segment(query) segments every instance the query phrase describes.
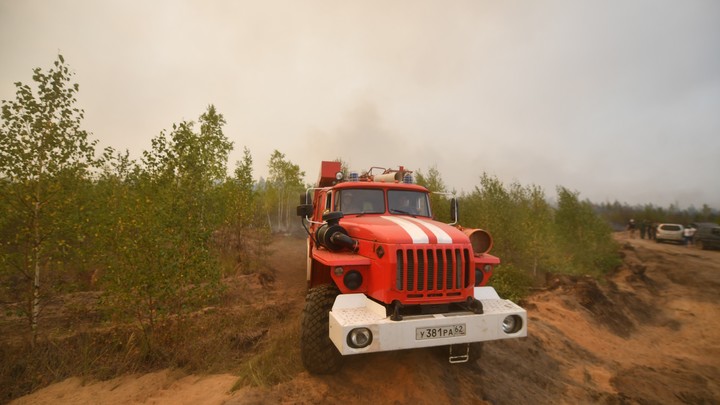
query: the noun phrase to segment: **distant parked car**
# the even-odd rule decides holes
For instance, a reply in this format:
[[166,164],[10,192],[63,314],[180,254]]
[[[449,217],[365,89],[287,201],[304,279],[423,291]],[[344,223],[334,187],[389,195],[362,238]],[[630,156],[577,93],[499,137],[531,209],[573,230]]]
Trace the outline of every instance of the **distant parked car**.
[[720,225],[713,223],[697,223],[692,225],[696,230],[693,240],[696,246],[701,249],[720,249]]
[[683,243],[683,231],[684,227],[679,224],[658,224],[657,228],[656,237],[656,242],[660,243],[663,242],[670,241],[679,243]]

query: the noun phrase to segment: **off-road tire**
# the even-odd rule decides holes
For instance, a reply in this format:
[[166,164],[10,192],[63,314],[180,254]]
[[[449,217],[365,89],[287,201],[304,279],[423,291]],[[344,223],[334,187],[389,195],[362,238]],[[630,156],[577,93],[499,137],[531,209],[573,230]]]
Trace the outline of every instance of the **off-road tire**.
[[694,243],[697,248],[701,250],[705,250],[706,248],[702,240],[698,240],[694,241]]
[[300,350],[302,362],[308,371],[315,374],[329,374],[337,371],[342,367],[343,357],[329,338],[329,312],[339,292],[335,285],[320,285],[309,290],[306,297],[306,302],[302,317]]

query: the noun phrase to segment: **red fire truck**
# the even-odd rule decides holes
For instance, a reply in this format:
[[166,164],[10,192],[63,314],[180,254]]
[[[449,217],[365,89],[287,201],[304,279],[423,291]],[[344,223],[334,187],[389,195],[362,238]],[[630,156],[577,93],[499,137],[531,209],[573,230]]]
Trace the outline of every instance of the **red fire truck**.
[[372,168],[361,174],[352,172],[344,176],[340,163],[323,161],[316,187],[309,189],[297,209],[307,233],[307,276],[308,290],[302,322],[301,355],[305,367],[311,372],[321,374],[334,372],[342,366],[344,356],[365,353],[447,345],[450,363],[466,362],[477,357],[483,341],[523,337],[527,335],[527,316],[525,310],[509,300],[501,299],[492,287],[486,285],[500,259],[488,253],[492,246],[492,237],[485,231],[457,226],[457,201],[452,197],[450,210],[455,223],[447,224],[433,220],[428,189],[413,183],[412,173],[401,166],[397,169]]

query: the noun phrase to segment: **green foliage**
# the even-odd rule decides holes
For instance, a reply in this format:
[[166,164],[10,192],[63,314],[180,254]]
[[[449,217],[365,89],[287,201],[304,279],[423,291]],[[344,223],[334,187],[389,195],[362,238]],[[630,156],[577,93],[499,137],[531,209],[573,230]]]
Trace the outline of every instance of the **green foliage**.
[[434,166],[429,169],[427,174],[422,173],[422,171],[418,169],[415,173],[416,177],[416,183],[427,188],[427,189],[433,193],[430,196],[432,211],[434,218],[439,221],[447,223],[453,222],[450,216],[450,206],[447,189],[439,171],[435,166]]
[[553,211],[545,199],[543,191],[537,186],[524,187],[516,182],[507,187],[495,177],[484,174],[481,178],[481,185],[462,199],[461,210],[465,211],[461,216],[462,221],[466,226],[486,229],[494,238],[494,254],[500,256],[504,262],[513,264],[537,275],[538,269],[550,267],[555,256],[552,225]]
[[517,302],[526,297],[533,284],[533,277],[525,270],[517,267],[512,264],[506,264],[499,267],[494,273],[489,285],[493,286],[501,297]]
[[720,212],[705,204],[699,209],[693,206],[680,210],[676,204],[672,204],[666,208],[651,204],[638,205],[632,206],[616,201],[612,203],[607,202],[593,205],[594,210],[613,227],[617,230],[623,229],[630,219],[635,219],[637,223],[670,223],[687,224],[701,222],[707,222],[720,223]]
[[[5,281],[26,283],[28,288],[12,290],[16,295],[27,303],[25,309],[30,321],[32,341],[36,340],[41,301],[41,297],[49,292],[45,287],[46,274],[63,270],[62,265],[70,255],[79,255],[85,236],[84,227],[87,221],[83,211],[87,202],[82,193],[92,167],[99,166],[100,161],[95,158],[95,142],[88,139],[88,133],[80,128],[84,112],[75,107],[78,84],[72,82],[72,75],[62,56],[58,55],[53,67],[46,71],[39,68],[34,69],[32,78],[36,86],[37,94],[31,86],[16,82],[16,100],[2,100],[2,124],[0,128],[0,178],[2,182],[3,213],[0,221],[3,225],[0,246],[3,258],[0,262],[0,273]],[[62,275],[52,274],[56,278]]]
[[228,204],[228,214],[225,224],[213,233],[213,246],[219,250],[221,258],[224,275],[246,274],[263,272],[266,268],[265,259],[268,253],[271,234],[262,214],[257,214],[263,212],[263,202],[254,188],[254,182],[252,176],[252,159],[249,150],[245,147],[242,161],[237,162],[234,177],[221,185],[222,200]]
[[543,190],[536,186],[523,186],[515,182],[507,186],[496,178],[485,174],[480,178],[481,184],[474,191],[461,199],[461,221],[465,226],[486,229],[494,238],[494,247],[491,253],[500,257],[503,263],[497,270],[491,281],[505,297],[521,297],[525,295],[532,280],[542,283],[544,273],[556,272],[601,275],[619,265],[617,247],[611,237],[611,230],[603,220],[595,214],[590,203],[578,201],[577,194],[562,188],[558,189],[558,207],[554,208],[547,202]]
[[119,155],[114,163],[115,172],[108,172],[104,177],[109,193],[101,199],[108,205],[111,220],[105,233],[106,255],[104,285],[107,293],[106,302],[114,311],[133,315],[149,338],[155,325],[170,315],[179,314],[215,299],[220,291],[220,267],[211,248],[211,237],[226,221],[229,209],[221,183],[224,179],[228,153],[231,148],[221,129],[225,121],[210,105],[208,111],[200,117],[200,131],[195,133],[193,121],[174,125],[169,137],[163,132],[152,141],[153,149],[144,153],[143,162],[128,172],[129,163]]
[[242,161],[237,162],[235,172],[235,176],[234,180],[237,187],[237,193],[234,199],[237,203],[235,211],[237,214],[236,220],[239,226],[248,227],[257,224],[257,216],[254,215],[257,201],[252,174],[252,167],[253,161],[249,150],[245,146]]
[[567,272],[577,274],[591,274],[597,276],[605,273],[621,263],[617,254],[617,246],[611,236],[611,230],[608,224],[595,213],[589,201],[579,201],[578,193],[570,191],[563,187],[558,187],[558,205],[555,222],[557,229],[558,238],[569,260],[564,269]]
[[[143,153],[140,163],[131,159],[129,152],[120,153],[107,149],[101,159],[95,157],[95,144],[80,127],[84,112],[74,106],[79,85],[71,83],[71,74],[61,55],[50,70],[34,69],[34,87],[16,82],[16,100],[2,102],[2,123],[0,133],[0,299],[29,318],[32,334],[27,346],[3,341],[0,347],[0,379],[9,389],[0,390],[5,400],[8,392],[13,396],[72,374],[106,377],[144,367],[172,364],[206,368],[210,359],[228,358],[237,348],[263,336],[233,336],[237,319],[218,315],[207,329],[187,333],[187,340],[172,338],[189,325],[179,325],[184,315],[218,302],[223,289],[221,276],[266,271],[265,256],[270,235],[262,214],[265,200],[258,195],[252,176],[252,158],[247,148],[231,179],[227,177],[227,159],[232,146],[222,131],[226,122],[211,104],[196,122],[182,122],[153,138],[151,149]],[[48,324],[39,335],[41,301],[57,292],[84,290],[101,287],[103,307],[117,320],[134,320],[140,329],[130,328],[122,321],[120,329],[96,334],[70,327],[63,341],[47,340],[48,335],[59,333],[61,326]],[[274,155],[271,186],[277,195],[285,195],[283,214],[287,212],[293,189],[302,188],[302,171],[278,153]],[[226,332],[196,344],[210,330],[221,329]],[[227,261],[231,269],[224,273],[220,261]]]
[[268,163],[269,175],[264,192],[265,200],[265,206],[268,217],[268,223],[273,223],[269,220],[271,211],[275,212],[276,225],[272,228],[273,232],[288,232],[291,230],[290,219],[295,217],[294,210],[305,187],[302,180],[306,172],[300,170],[299,166],[286,159],[285,155],[275,149]]
[[33,80],[37,87],[37,96],[31,87],[20,82],[16,82],[16,101],[2,100],[2,137],[0,137],[0,176],[12,181],[31,182],[38,187],[46,187],[50,185],[42,182],[46,179],[52,179],[64,172],[82,172],[95,163],[94,152],[95,142],[88,141],[88,133],[79,128],[85,113],[74,106],[79,85],[71,82],[72,75],[62,56],[58,54],[58,60],[54,62],[54,67],[46,72],[39,68],[33,70]]

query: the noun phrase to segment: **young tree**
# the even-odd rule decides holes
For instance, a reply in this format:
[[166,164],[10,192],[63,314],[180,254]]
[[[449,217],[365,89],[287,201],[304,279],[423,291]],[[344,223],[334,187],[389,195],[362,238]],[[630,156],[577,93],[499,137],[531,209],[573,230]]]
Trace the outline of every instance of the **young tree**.
[[225,267],[229,270],[229,274],[263,272],[266,268],[265,264],[270,240],[270,232],[263,216],[257,214],[262,212],[261,201],[256,190],[252,175],[252,167],[253,161],[249,150],[245,147],[242,161],[237,161],[234,176],[223,184],[224,194],[223,199],[229,203],[227,222],[220,231],[216,231],[214,238],[215,246],[220,249]]
[[619,264],[619,259],[617,255],[617,246],[611,236],[611,230],[608,224],[595,213],[589,201],[580,201],[577,193],[562,187],[557,187],[558,205],[555,216],[555,224],[558,238],[564,246],[565,252],[571,260],[572,268],[568,271],[578,273],[603,274]]
[[303,183],[302,179],[305,174],[299,167],[288,160],[286,160],[285,155],[275,149],[268,163],[269,173],[268,184],[269,206],[274,206],[277,210],[277,226],[275,231],[280,232],[287,232],[290,227],[290,214],[291,208],[296,200],[293,196],[300,195],[303,189]]
[[543,272],[552,271],[558,267],[557,257],[563,257],[558,247],[554,233],[553,210],[547,202],[541,188],[537,186],[523,186],[515,181],[507,186],[495,177],[483,174],[480,187],[476,187],[473,193],[462,198],[463,216],[463,223],[473,227],[479,227],[487,230],[492,234],[494,242],[492,253],[502,258],[502,263],[491,282],[503,295],[519,297],[523,295],[532,282],[533,277],[540,277]]
[[174,125],[169,140],[164,131],[152,141],[153,149],[143,153],[143,161],[149,173],[155,182],[174,187],[177,192],[174,199],[175,203],[191,208],[190,217],[202,230],[208,231],[207,223],[217,222],[217,215],[220,211],[210,209],[213,200],[210,196],[216,185],[225,180],[228,155],[233,145],[225,136],[221,128],[225,125],[224,117],[217,112],[214,106],[210,105],[205,113],[200,116],[200,133],[194,131],[195,122],[183,122]]
[[6,220],[16,225],[8,232],[3,232],[3,246],[6,256],[2,264],[4,268],[11,267],[19,271],[31,286],[27,298],[32,344],[36,342],[41,304],[42,272],[52,268],[51,258],[57,259],[58,249],[70,249],[70,242],[56,237],[74,223],[62,219],[61,212],[74,198],[72,185],[85,178],[90,168],[99,164],[95,157],[95,141],[90,141],[88,133],[80,128],[85,113],[75,106],[79,85],[72,82],[72,74],[62,55],[58,55],[53,67],[46,71],[39,68],[34,69],[32,78],[36,86],[36,93],[31,86],[16,82],[16,100],[2,100],[2,125],[0,131],[0,179],[5,182],[3,198],[9,202],[9,210],[4,213]]
[[168,137],[164,131],[152,141],[153,148],[143,154],[142,162],[125,183],[122,192],[111,194],[115,213],[107,244],[112,255],[108,256],[106,284],[107,301],[116,308],[134,315],[142,328],[148,343],[157,322],[167,315],[180,313],[198,305],[217,295],[221,273],[216,256],[210,249],[212,233],[225,223],[228,209],[221,186],[225,180],[228,154],[232,146],[221,131],[225,121],[212,105],[200,118],[200,131],[195,133],[195,122],[183,122],[174,126]]
[[254,190],[254,182],[252,176],[252,167],[253,161],[249,149],[245,146],[244,151],[243,160],[236,163],[235,176],[235,181],[237,185],[237,196],[234,197],[238,203],[236,210],[238,224],[243,227],[247,227],[253,224],[257,223],[257,217],[254,213],[256,200],[255,202],[256,193]]
[[446,186],[436,166],[434,166],[429,169],[427,174],[425,174],[420,170],[416,171],[416,183],[423,186],[433,193],[430,197],[433,214],[436,219],[443,222],[451,222],[449,205],[447,202],[448,198],[446,194],[447,190]]

